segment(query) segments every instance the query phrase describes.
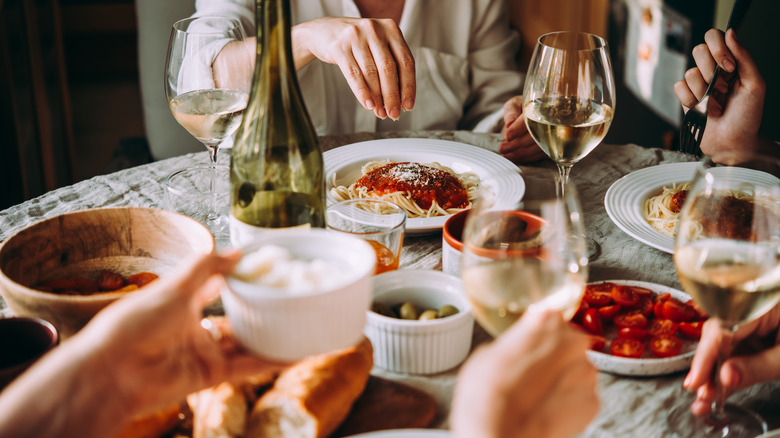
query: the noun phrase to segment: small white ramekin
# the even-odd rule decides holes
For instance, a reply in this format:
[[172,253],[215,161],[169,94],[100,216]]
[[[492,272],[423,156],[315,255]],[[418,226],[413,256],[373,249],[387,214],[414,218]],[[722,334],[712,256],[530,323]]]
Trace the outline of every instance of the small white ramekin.
[[314,293],[295,294],[276,288],[245,282],[230,276],[221,294],[225,312],[239,341],[249,350],[268,359],[285,362],[297,361],[305,357],[344,348],[358,343],[362,336],[367,312],[370,307],[375,263],[375,252],[369,244],[359,238],[342,233],[318,229],[275,233],[271,232],[243,248],[244,255],[266,245],[271,244],[287,248],[295,258],[305,260],[323,259],[347,267],[349,272],[343,285]]
[[464,360],[470,351],[474,321],[471,306],[464,293],[460,278],[439,271],[423,270],[399,270],[381,274],[375,277],[374,288],[374,302],[383,303],[390,306],[409,301],[419,308],[439,308],[449,303],[459,309],[459,314],[440,319],[419,321],[398,319],[381,315],[368,310],[365,334],[373,344],[375,365],[383,369],[399,373],[418,374],[434,374],[454,368]]

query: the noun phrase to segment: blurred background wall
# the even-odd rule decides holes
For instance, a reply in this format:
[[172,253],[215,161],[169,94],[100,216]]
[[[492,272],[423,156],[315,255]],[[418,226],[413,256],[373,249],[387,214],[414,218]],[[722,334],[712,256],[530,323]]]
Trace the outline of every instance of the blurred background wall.
[[[172,118],[164,102],[162,71],[170,26],[175,21],[190,14],[194,8],[194,0],[0,0],[0,142],[3,158],[0,162],[0,210],[63,185],[151,160],[146,145],[145,117],[168,120],[170,141],[194,141]],[[525,50],[519,55],[526,66],[537,35],[554,30],[585,30],[604,36],[610,44],[617,82],[617,108],[615,120],[605,141],[612,143],[634,143],[649,147],[674,147],[676,128],[635,95],[622,80],[625,67],[627,33],[632,26],[630,8],[643,0],[509,0],[512,20],[522,34]],[[702,41],[704,31],[719,22],[723,28],[733,0],[657,0],[691,22],[690,41],[683,47],[686,63],[690,64],[690,47]]]

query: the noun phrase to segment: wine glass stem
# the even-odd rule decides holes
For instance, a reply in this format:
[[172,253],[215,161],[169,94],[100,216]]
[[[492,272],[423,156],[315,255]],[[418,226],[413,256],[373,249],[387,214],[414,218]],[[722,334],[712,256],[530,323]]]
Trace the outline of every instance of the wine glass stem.
[[732,346],[732,340],[734,331],[733,327],[722,321],[719,321],[719,349],[712,377],[715,389],[715,397],[709,417],[709,423],[714,427],[721,428],[727,426],[729,422],[728,415],[725,410],[725,403],[726,397],[725,388],[720,377],[720,371],[724,362],[730,357]]
[[560,185],[559,189],[561,198],[565,194],[564,191],[565,185],[568,181],[571,168],[571,165],[556,164],[560,175],[560,179],[559,183]]

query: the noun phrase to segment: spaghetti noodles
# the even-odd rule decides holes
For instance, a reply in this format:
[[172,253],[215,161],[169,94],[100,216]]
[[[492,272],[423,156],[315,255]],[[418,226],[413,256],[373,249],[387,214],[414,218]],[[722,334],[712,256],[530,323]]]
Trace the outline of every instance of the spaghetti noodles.
[[405,210],[409,218],[427,218],[452,214],[470,208],[472,202],[476,197],[480,180],[476,174],[469,172],[458,174],[451,169],[434,162],[425,164],[408,162],[372,161],[365,164],[361,169],[362,176],[349,186],[334,186],[330,193],[337,200],[372,198],[382,199],[396,204]]
[[675,231],[679,218],[679,214],[690,184],[691,183],[685,183],[681,184],[672,184],[672,186],[663,186],[660,194],[647,198],[644,203],[643,210],[644,217],[651,226],[666,236],[671,237],[675,237]]

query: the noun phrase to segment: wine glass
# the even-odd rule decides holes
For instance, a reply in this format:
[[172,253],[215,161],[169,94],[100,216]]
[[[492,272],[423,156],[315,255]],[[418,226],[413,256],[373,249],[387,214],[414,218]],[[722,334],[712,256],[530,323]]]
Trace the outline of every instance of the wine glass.
[[[682,286],[709,315],[720,324],[720,344],[715,370],[719,369],[732,350],[731,340],[737,327],[762,315],[780,301],[780,178],[780,161],[767,157],[733,155],[719,158],[719,165],[710,157],[705,157],[699,164],[682,209],[676,235],[674,260]],[[710,416],[701,418],[692,414],[688,403],[681,404],[672,409],[667,417],[669,429],[679,436],[752,437],[766,432],[766,423],[756,413],[732,403],[726,403],[718,372],[714,372],[713,377],[717,395]]]
[[615,89],[613,73],[607,43],[603,38],[592,34],[577,32],[555,32],[539,36],[527,73],[523,93],[523,111],[529,132],[540,147],[557,165],[563,183],[568,181],[571,167],[588,154],[603,140],[612,122],[615,103]]
[[510,206],[494,204],[496,185],[487,179],[481,183],[479,197],[468,214],[463,235],[462,266],[461,276],[476,319],[492,336],[497,336],[508,328],[528,310],[538,308],[561,310],[565,319],[570,319],[577,310],[587,279],[587,259],[581,213],[575,189],[552,170],[534,169],[534,175],[523,174],[526,187],[523,199]]
[[[239,125],[248,100],[251,76],[248,72],[251,66],[244,63],[245,57],[221,57],[219,64],[214,64],[218,53],[230,43],[243,42],[246,36],[237,20],[214,16],[183,19],[174,23],[170,37],[165,69],[165,92],[171,110],[175,118],[184,128],[205,145],[210,154],[211,165],[216,165],[218,147],[225,139],[233,134]],[[216,65],[219,69],[217,76]]]

